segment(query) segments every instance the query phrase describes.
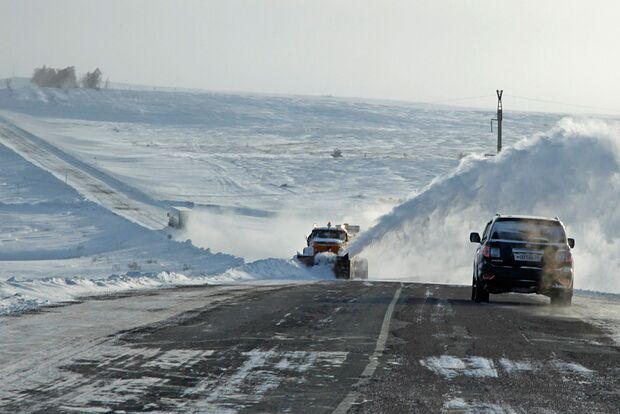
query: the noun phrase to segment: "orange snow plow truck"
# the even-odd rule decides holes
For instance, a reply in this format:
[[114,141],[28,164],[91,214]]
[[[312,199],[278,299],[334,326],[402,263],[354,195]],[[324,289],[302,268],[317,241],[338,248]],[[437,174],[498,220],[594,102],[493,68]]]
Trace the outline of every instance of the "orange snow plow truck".
[[335,277],[341,279],[368,279],[368,263],[366,259],[358,257],[351,258],[348,249],[349,242],[358,234],[361,227],[347,224],[335,225],[328,223],[326,227],[314,227],[311,233],[306,239],[307,244],[302,253],[297,253],[296,259],[307,266],[313,266],[319,264],[328,264],[332,266]]

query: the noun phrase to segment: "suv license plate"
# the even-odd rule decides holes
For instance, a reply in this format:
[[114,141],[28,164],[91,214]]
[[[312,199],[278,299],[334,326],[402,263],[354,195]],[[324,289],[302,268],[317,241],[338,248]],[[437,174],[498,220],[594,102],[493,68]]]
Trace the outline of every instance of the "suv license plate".
[[517,261],[539,262],[541,261],[542,257],[542,255],[529,253],[514,253],[514,259]]

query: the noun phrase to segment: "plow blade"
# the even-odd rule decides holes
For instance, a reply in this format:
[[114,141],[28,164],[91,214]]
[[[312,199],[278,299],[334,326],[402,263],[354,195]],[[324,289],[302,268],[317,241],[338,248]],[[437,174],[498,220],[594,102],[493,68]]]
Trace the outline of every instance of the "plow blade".
[[301,263],[309,267],[314,266],[315,262],[314,261],[314,256],[306,256],[299,254],[297,254],[296,259]]
[[[363,258],[355,257],[351,260],[349,253],[345,255],[336,257],[336,259],[333,263],[332,271],[337,279],[368,279],[368,264],[367,259]],[[306,266],[310,267],[316,265],[315,256],[307,256],[299,254],[295,257],[298,261]]]

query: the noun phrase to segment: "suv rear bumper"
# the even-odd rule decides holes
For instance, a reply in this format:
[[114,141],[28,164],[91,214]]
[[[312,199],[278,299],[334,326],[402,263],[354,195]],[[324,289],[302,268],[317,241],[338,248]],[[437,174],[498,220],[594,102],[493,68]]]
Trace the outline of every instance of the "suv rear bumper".
[[548,269],[528,267],[497,266],[490,263],[485,263],[480,267],[479,276],[479,281],[485,289],[491,293],[519,292],[522,293],[539,293],[548,295],[556,291],[561,290],[572,289],[573,283],[573,271],[571,267],[564,267],[556,269]]

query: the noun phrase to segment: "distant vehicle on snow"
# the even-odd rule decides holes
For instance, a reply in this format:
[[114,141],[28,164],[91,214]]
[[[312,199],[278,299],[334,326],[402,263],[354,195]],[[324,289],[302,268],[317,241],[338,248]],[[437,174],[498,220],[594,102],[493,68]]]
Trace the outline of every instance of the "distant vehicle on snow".
[[551,304],[570,305],[572,300],[574,271],[571,250],[575,244],[574,239],[566,237],[565,227],[558,218],[551,218],[524,216],[506,216],[498,214],[486,224],[482,237],[477,233],[470,233],[470,242],[480,244],[474,258],[471,300],[478,302],[488,302],[490,294],[510,292],[537,293],[550,297]]
[[351,259],[348,249],[349,242],[359,231],[361,227],[347,224],[337,225],[328,224],[324,227],[319,227],[315,226],[310,234],[306,239],[307,244],[302,253],[298,252],[296,257],[299,261],[307,266],[313,266],[317,264],[332,264],[335,278],[349,279],[353,278],[362,279],[367,279],[368,275],[368,263],[366,259],[358,257]]

